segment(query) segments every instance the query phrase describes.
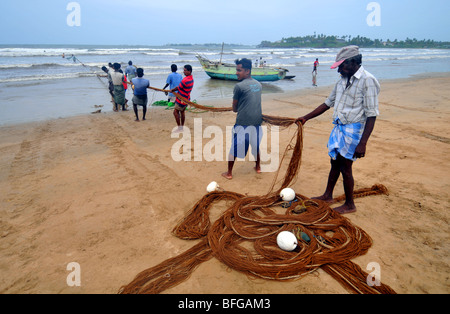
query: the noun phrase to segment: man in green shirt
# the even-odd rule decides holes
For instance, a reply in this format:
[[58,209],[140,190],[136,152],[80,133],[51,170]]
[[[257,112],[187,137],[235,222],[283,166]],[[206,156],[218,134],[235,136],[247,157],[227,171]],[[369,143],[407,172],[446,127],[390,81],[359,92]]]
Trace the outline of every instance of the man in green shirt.
[[259,147],[262,136],[262,114],[261,101],[262,87],[260,83],[251,77],[252,61],[244,58],[240,60],[236,60],[236,72],[239,82],[234,88],[233,105],[233,111],[237,113],[236,123],[233,129],[233,140],[231,149],[229,154],[228,171],[221,175],[228,179],[232,179],[232,171],[236,157],[245,159],[250,145],[252,148],[252,154],[256,160],[256,165],[254,169],[257,173],[261,173],[260,160],[260,154]]

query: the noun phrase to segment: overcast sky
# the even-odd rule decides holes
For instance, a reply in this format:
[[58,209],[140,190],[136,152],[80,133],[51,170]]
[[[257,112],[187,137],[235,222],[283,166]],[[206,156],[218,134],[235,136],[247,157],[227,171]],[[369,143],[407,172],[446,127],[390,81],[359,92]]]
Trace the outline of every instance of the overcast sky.
[[[441,41],[450,41],[449,0],[381,0],[377,1],[363,0],[270,0],[121,0],[80,0],[76,1],[62,0],[17,0],[11,1],[1,0],[0,7],[2,14],[0,44],[45,44],[162,45],[170,43],[228,43],[256,45],[264,40],[275,41],[285,37],[319,34],[332,35],[359,35],[375,39],[403,40],[407,38],[430,39]],[[80,11],[72,6],[68,7],[71,2],[78,4]],[[79,26],[69,26],[78,22]],[[372,5],[367,7],[374,2],[378,7]]]

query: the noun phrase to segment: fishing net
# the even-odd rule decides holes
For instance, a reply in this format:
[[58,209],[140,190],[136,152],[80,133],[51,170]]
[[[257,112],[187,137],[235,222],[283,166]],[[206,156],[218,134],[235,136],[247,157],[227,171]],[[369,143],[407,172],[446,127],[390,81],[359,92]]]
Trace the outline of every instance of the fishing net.
[[[279,195],[281,190],[292,185],[296,179],[300,167],[303,142],[303,126],[299,124],[295,133],[283,156],[280,166],[268,193],[262,196],[250,196],[230,191],[215,191],[207,194],[198,201],[181,221],[172,230],[173,234],[179,238],[187,240],[200,240],[197,244],[185,252],[139,273],[132,282],[120,288],[119,294],[155,294],[160,293],[186,280],[200,264],[214,257],[232,269],[250,276],[269,280],[288,281],[298,279],[320,268],[331,276],[353,293],[393,294],[396,292],[385,284],[371,285],[367,283],[368,274],[350,260],[367,253],[372,244],[372,240],[368,234],[349,220],[330,208],[329,203],[319,200],[312,200],[300,194],[296,194],[296,199],[291,202],[283,202]],[[298,247],[292,252],[282,251],[277,244],[277,235],[283,231],[293,232],[298,237]],[[375,185],[371,188],[354,191],[354,197],[389,193],[383,185]],[[229,206],[213,224],[210,220],[210,209],[219,202],[226,202]],[[295,119],[264,116],[264,122],[285,127],[295,124]],[[286,157],[290,157],[284,177],[278,178]],[[201,106],[195,104],[183,99],[188,105]],[[200,106],[205,110],[210,107]]]

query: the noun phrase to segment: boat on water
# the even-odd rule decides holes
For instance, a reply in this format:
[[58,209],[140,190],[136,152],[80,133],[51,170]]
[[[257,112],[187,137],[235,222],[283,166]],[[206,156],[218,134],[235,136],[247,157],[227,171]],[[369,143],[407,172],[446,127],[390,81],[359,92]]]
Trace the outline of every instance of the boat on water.
[[[237,81],[236,69],[236,65],[234,64],[218,62],[214,62],[203,56],[197,55],[197,58],[201,64],[204,70],[208,76],[214,79],[228,80],[233,81]],[[288,70],[283,68],[275,68],[264,66],[262,67],[256,67],[252,68],[252,77],[256,80],[261,82],[265,82],[276,81],[285,79],[287,74]],[[294,77],[290,76],[289,78],[291,79]]]

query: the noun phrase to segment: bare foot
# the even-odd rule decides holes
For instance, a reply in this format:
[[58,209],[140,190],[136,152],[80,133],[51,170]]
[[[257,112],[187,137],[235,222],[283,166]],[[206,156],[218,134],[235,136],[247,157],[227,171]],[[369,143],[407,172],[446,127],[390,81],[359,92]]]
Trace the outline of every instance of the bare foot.
[[351,205],[344,204],[344,205],[332,209],[341,214],[348,214],[356,212],[356,207]]
[[139,119],[135,119],[136,122],[140,122],[140,120]]
[[261,172],[261,171],[260,167],[254,167],[254,169],[256,172],[256,173],[260,174]]
[[178,127],[175,131],[175,129],[171,132],[174,133],[183,133],[184,132],[184,128],[182,126],[178,126]]
[[325,195],[320,196],[311,198],[311,199],[317,200],[321,200],[324,201],[328,203],[334,203],[334,202],[333,198],[331,198]]
[[223,173],[222,172],[222,176],[227,179],[230,180],[232,179],[232,174],[230,174],[227,172]]

